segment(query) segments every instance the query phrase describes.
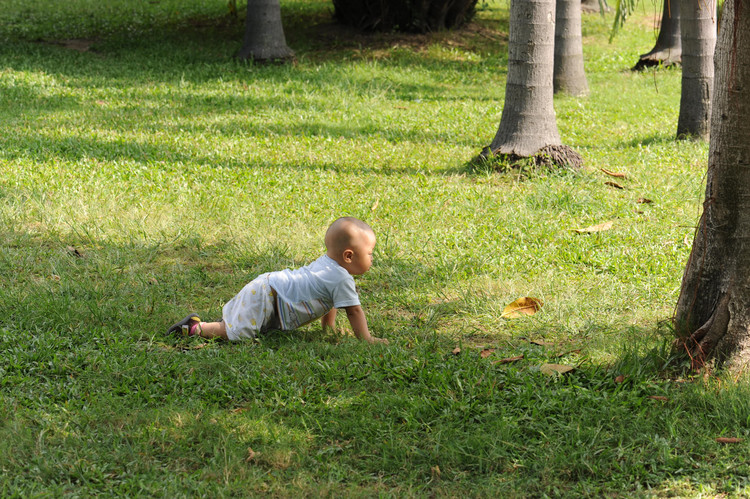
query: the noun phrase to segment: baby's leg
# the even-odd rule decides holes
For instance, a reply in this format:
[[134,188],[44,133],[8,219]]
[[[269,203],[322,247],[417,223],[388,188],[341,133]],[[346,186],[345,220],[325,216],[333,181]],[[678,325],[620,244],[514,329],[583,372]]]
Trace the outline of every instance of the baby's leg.
[[227,335],[224,321],[223,320],[219,322],[201,322],[196,325],[198,334],[202,337],[207,338],[217,338],[226,340],[228,339]]

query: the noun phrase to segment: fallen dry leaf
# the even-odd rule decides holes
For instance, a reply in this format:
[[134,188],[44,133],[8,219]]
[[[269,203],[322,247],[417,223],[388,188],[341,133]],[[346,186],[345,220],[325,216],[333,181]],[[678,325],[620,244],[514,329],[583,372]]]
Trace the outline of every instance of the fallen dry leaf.
[[371,212],[372,211],[374,212],[378,207],[379,203],[379,199],[376,199],[374,203],[371,208]]
[[576,368],[568,365],[556,364],[543,364],[540,368],[541,372],[547,375],[565,374],[572,371]]
[[649,396],[646,398],[663,401],[668,401],[669,399],[668,397],[664,396],[659,396],[653,395],[655,396]]
[[618,183],[610,181],[606,181],[608,182],[605,182],[605,185],[618,189],[622,190],[626,188],[622,185]]
[[539,346],[553,346],[556,344],[553,342],[551,342],[543,340],[530,340],[530,343]]
[[739,443],[743,442],[743,438],[729,437],[719,437],[715,440],[719,443],[726,444]]
[[492,362],[492,364],[504,364],[509,363],[516,362],[523,359],[524,357],[525,356],[521,355],[520,356],[505,358],[495,361]]
[[75,256],[81,258],[84,256],[82,252],[73,246],[67,246],[66,248],[68,252],[69,253],[73,256]]
[[483,349],[480,353],[480,357],[483,358],[485,358],[491,355],[495,352],[495,349],[493,348],[486,348],[488,349]]
[[617,172],[612,171],[607,169],[601,168],[600,170],[606,174],[613,177],[619,178],[623,178],[624,179],[628,177],[625,173]]
[[248,463],[255,459],[259,454],[260,453],[254,452],[252,448],[248,447],[247,450],[247,456],[245,460]]
[[517,318],[526,315],[533,315],[540,310],[543,305],[542,301],[536,298],[530,297],[522,297],[507,305],[500,317],[511,319],[509,318]]
[[613,221],[609,221],[599,224],[580,229],[574,229],[574,232],[582,234],[594,233],[609,230],[613,227]]
[[459,347],[455,347],[452,351],[451,353],[454,355],[456,355],[460,354],[461,350],[461,348]]
[[639,197],[636,202],[639,204],[649,204],[653,202],[653,201],[647,198]]
[[623,383],[625,379],[625,376],[623,375],[619,375],[615,378],[615,382],[619,384]]
[[439,465],[434,465],[436,466],[431,467],[431,475],[433,480],[439,480],[441,477],[441,471]]

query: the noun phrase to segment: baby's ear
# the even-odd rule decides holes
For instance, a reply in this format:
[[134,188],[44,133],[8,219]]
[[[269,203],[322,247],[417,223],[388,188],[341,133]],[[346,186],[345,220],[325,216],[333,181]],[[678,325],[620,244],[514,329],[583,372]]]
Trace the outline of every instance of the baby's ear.
[[353,250],[349,249],[345,249],[347,250],[344,250],[343,255],[344,261],[350,261],[354,254]]

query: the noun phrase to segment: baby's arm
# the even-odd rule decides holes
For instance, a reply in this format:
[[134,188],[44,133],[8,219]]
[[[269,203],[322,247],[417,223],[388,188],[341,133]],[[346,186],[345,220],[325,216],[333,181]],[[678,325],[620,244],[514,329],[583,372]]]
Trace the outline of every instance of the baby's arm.
[[330,327],[334,332],[336,331],[335,326],[335,321],[337,310],[336,308],[332,308],[328,313],[321,317],[321,324],[324,331]]
[[345,307],[348,319],[355,335],[359,340],[368,342],[369,343],[383,343],[388,344],[388,339],[378,338],[371,335],[369,331],[366,318],[363,309],[359,304],[355,306]]

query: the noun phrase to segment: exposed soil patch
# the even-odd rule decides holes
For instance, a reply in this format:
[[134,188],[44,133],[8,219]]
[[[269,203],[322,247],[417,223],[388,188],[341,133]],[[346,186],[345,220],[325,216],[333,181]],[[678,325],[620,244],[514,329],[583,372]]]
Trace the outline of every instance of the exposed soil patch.
[[74,50],[82,53],[91,51],[94,52],[92,46],[99,41],[95,39],[61,39],[57,40],[37,40],[42,43],[61,46],[67,49]]

